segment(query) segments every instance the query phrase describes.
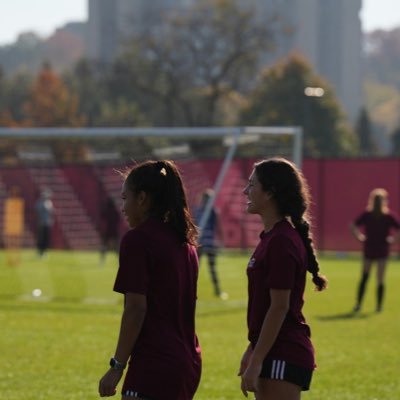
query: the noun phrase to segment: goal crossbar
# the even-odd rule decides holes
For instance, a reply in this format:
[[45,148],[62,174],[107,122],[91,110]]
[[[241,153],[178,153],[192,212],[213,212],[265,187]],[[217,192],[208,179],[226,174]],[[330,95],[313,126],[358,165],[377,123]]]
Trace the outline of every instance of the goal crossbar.
[[65,128],[48,127],[22,128],[0,128],[0,138],[5,138],[16,139],[21,138],[44,139],[48,138],[53,140],[69,138],[83,138],[131,137],[161,137],[165,136],[174,137],[222,137],[230,136],[237,138],[247,135],[286,135],[293,136],[294,142],[292,160],[301,168],[302,152],[302,128],[294,126],[281,127],[273,126],[244,126],[242,127],[173,127],[157,128],[137,127],[133,128],[115,127]]
[[213,194],[205,206],[204,211],[199,222],[200,233],[206,224],[218,194],[224,181],[225,176],[234,157],[238,147],[242,143],[251,143],[256,146],[262,135],[276,136],[292,136],[293,144],[291,157],[293,162],[299,167],[301,167],[302,155],[302,128],[290,126],[286,127],[254,126],[244,126],[242,127],[171,127],[163,128],[141,127],[130,128],[122,127],[67,128],[0,128],[0,138],[39,140],[58,140],[75,138],[84,139],[116,138],[165,137],[180,139],[191,138],[224,138],[224,143],[228,148],[221,167],[217,175],[213,189]]
[[70,128],[66,127],[59,128],[55,127],[15,128],[8,128],[0,127],[0,137],[7,137],[11,138],[22,137],[50,138],[80,137],[107,137],[111,136],[124,137],[151,136],[223,136],[235,134],[261,134],[280,135],[284,134],[291,135],[301,135],[301,127],[294,127],[290,126],[286,127],[254,126],[249,127],[244,126],[242,127],[161,127],[163,128],[139,127],[130,128],[122,127],[106,127]]

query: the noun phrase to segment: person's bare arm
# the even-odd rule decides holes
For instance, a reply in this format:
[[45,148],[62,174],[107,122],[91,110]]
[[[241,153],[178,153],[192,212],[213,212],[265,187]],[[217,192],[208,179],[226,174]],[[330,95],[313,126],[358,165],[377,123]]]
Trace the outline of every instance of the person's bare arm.
[[400,230],[397,230],[395,233],[387,237],[387,242],[391,244],[392,244],[400,242]]
[[271,289],[270,291],[271,305],[264,319],[261,331],[257,343],[251,356],[249,364],[242,376],[242,383],[241,388],[246,397],[248,391],[254,392],[257,388],[256,387],[258,378],[261,372],[263,362],[265,357],[270,350],[276,339],[289,309],[291,290],[285,290]]
[[358,228],[354,223],[351,223],[350,226],[350,230],[352,234],[358,241],[363,242],[364,242],[366,238],[365,236]]
[[141,330],[147,308],[147,303],[146,296],[144,295],[132,293],[127,293],[125,296],[125,304],[124,311],[122,316],[119,336],[115,354],[115,358],[119,361],[125,364],[128,360],[134,345]]
[[[119,336],[114,358],[125,365],[128,361],[132,350],[141,331],[147,308],[147,303],[146,296],[144,295],[132,293],[127,293],[125,296],[125,304],[121,322]],[[101,397],[112,396],[116,394],[116,387],[122,376],[123,370],[119,370],[110,368],[107,372],[101,379],[99,383],[99,393]]]

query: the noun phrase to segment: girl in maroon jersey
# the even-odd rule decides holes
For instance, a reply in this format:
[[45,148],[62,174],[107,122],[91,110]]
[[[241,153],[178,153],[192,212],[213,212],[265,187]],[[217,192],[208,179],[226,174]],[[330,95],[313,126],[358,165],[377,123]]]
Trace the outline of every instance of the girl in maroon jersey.
[[195,332],[195,309],[197,294],[198,260],[196,249],[197,230],[188,209],[186,196],[179,172],[172,161],[148,161],[134,167],[126,173],[122,191],[122,210],[132,229],[126,233],[121,242],[119,268],[114,286],[114,290],[125,295],[125,302],[115,355],[110,361],[110,368],[100,381],[99,386],[100,396],[113,396],[116,392],[116,387],[122,376],[125,366],[129,363],[122,390],[122,399],[173,400],[188,400],[192,399],[199,383],[201,370],[200,350]]
[[302,390],[308,390],[315,365],[313,348],[310,338],[310,330],[302,313],[303,301],[307,270],[312,273],[314,283],[317,290],[324,290],[328,284],[326,278],[320,275],[317,261],[311,240],[307,215],[309,196],[306,183],[302,175],[293,164],[283,158],[273,158],[256,163],[244,192],[248,199],[246,212],[260,215],[265,228],[260,236],[260,241],[249,262],[247,269],[249,298],[247,316],[249,344],[242,358],[239,372],[242,391],[246,397],[248,392],[254,392],[257,400],[272,399],[299,400]]
[[362,274],[360,282],[358,286],[356,304],[353,310],[357,313],[361,308],[362,302],[372,265],[376,262],[377,266],[377,272],[376,311],[380,312],[382,308],[384,293],[384,279],[387,262],[389,254],[389,245],[398,240],[399,234],[391,237],[391,232],[395,230],[399,231],[400,225],[398,221],[390,211],[388,205],[388,194],[386,190],[378,188],[370,192],[366,210],[360,214],[350,226],[351,231],[355,238],[363,243],[363,251]]

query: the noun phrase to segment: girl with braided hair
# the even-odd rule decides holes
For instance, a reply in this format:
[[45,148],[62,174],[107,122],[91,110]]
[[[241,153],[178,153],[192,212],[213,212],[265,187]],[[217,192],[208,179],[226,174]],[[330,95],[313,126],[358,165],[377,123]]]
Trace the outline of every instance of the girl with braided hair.
[[113,396],[116,392],[116,387],[122,377],[124,368],[129,363],[122,389],[122,400],[138,399],[149,400],[188,400],[192,399],[199,383],[201,371],[200,349],[195,331],[195,309],[197,294],[198,260],[196,248],[197,230],[189,211],[185,191],[178,169],[172,161],[148,161],[135,166],[124,174],[124,181],[122,189],[122,211],[132,229],[125,234],[120,244],[119,268],[114,286],[114,291],[124,294],[124,307],[115,354],[110,361],[110,368],[100,381],[99,386],[100,397]]
[[311,274],[317,291],[327,288],[327,279],[319,273],[319,269],[311,237],[307,214],[309,203],[309,195],[306,182],[300,171],[290,162],[281,158],[273,158],[256,163],[244,192],[248,199],[246,212],[260,215],[265,228],[260,236],[260,241],[247,266],[249,296],[247,314],[249,344],[242,358],[239,371],[242,392],[246,397],[248,392],[254,392],[257,400],[273,400],[277,399],[294,400],[300,399],[302,390],[308,390],[315,365],[313,346],[310,339],[310,331],[302,312],[307,269]]

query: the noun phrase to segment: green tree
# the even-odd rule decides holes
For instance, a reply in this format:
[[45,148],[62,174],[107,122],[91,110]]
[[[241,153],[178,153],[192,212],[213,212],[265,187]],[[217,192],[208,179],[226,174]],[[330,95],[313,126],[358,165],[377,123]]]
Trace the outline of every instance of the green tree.
[[3,67],[0,64],[0,110],[3,109],[5,101],[5,75]]
[[0,46],[0,63],[3,67],[5,72],[10,75],[23,71],[29,71],[29,73],[34,73],[39,70],[43,59],[43,40],[36,34],[32,32],[27,32],[19,35],[15,43],[4,46]]
[[361,155],[366,156],[376,155],[377,151],[377,147],[373,139],[372,134],[372,128],[371,124],[367,110],[363,107],[360,113],[356,126],[356,131],[358,136],[359,144],[360,151]]
[[392,147],[392,155],[397,157],[400,156],[400,127],[398,127],[393,133],[391,137]]
[[[400,104],[400,71],[399,67],[400,63],[400,27],[389,30],[375,30],[364,35],[365,45],[365,78],[364,82],[365,102],[371,119],[375,127],[376,134],[381,127],[382,139],[386,137],[397,128],[398,120],[398,112]],[[374,136],[379,140],[378,135]]]
[[95,63],[85,59],[81,59],[76,64],[72,71],[65,76],[65,81],[70,91],[77,94],[79,100],[78,105],[78,114],[84,116],[87,126],[91,127],[99,124],[97,121],[100,117],[102,103],[106,97],[104,73],[97,67]]
[[365,61],[367,78],[373,81],[388,85],[393,87],[400,88],[400,72],[398,67],[400,60],[399,52],[400,48],[400,27],[389,30],[375,30],[366,34],[365,36],[366,48]]
[[146,32],[130,42],[130,47],[115,65],[114,72],[123,71],[120,75],[113,74],[114,90],[119,87],[123,93],[129,87],[139,91],[142,108],[148,111],[155,125],[186,125],[190,126],[199,125],[206,126],[222,124],[219,109],[225,97],[229,97],[237,90],[244,90],[252,81],[259,64],[260,55],[266,52],[272,46],[273,38],[269,21],[259,21],[250,8],[239,7],[237,0],[202,0],[184,13],[169,18],[150,32]]
[[3,72],[0,81],[0,108],[1,120],[0,124],[3,126],[18,126],[24,118],[24,105],[28,98],[32,81],[32,77],[26,73],[20,72],[8,77]]
[[256,89],[249,94],[247,103],[241,115],[241,122],[245,125],[273,125],[302,126],[304,133],[304,152],[306,156],[316,157],[325,156],[338,156],[355,154],[357,149],[357,138],[348,125],[333,91],[326,81],[316,75],[309,63],[300,54],[291,54],[287,59],[263,71]]
[[130,102],[122,98],[115,102],[105,102],[101,105],[101,109],[100,114],[96,121],[97,126],[101,126],[122,127],[145,126],[149,125],[145,118],[141,113],[136,103]]

